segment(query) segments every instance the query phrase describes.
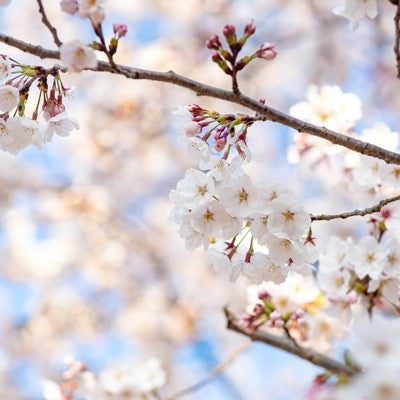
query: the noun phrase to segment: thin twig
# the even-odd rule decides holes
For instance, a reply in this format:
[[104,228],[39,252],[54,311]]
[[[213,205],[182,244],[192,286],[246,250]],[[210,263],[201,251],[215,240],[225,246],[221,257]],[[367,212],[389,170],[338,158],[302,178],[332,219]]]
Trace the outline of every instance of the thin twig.
[[54,43],[55,43],[57,47],[59,47],[63,44],[59,38],[58,33],[56,29],[51,23],[48,18],[43,5],[42,0],[37,0],[37,2],[39,9],[39,13],[41,14],[43,23],[48,29],[52,35],[53,37]]
[[213,370],[208,376],[196,383],[182,390],[167,398],[166,400],[175,400],[182,397],[186,396],[191,393],[199,390],[205,386],[209,384],[225,371],[236,359],[240,355],[247,350],[252,345],[248,343],[247,344],[237,349],[226,359]]
[[[89,68],[89,70],[107,72],[125,76],[127,78],[137,80],[148,80],[164,82],[186,88],[194,92],[200,96],[208,96],[226,101],[246,107],[254,111],[268,120],[287,126],[301,132],[316,136],[359,153],[380,159],[393,164],[400,165],[400,154],[396,153],[357,139],[331,130],[324,127],[320,127],[293,117],[271,107],[265,105],[254,99],[240,93],[236,94],[232,92],[201,83],[171,71],[165,72],[154,71],[120,65],[113,66],[110,63],[99,61],[96,68]],[[32,45],[4,34],[0,34],[0,41],[41,58],[48,58],[59,59],[59,52]]]
[[227,322],[227,328],[241,334],[246,336],[253,341],[257,341],[262,342],[285,351],[301,358],[315,365],[323,368],[335,374],[351,376],[358,372],[356,369],[346,365],[336,360],[308,348],[305,348],[297,344],[295,345],[292,340],[284,336],[279,336],[263,331],[259,331],[251,332],[240,326],[235,316],[229,309],[225,307],[224,310]]
[[349,218],[355,216],[364,216],[378,212],[380,212],[384,206],[393,202],[400,200],[400,195],[399,195],[379,201],[376,205],[362,209],[358,209],[348,212],[337,214],[329,214],[311,215],[312,221],[323,221],[321,220],[327,221],[335,219],[344,219]]

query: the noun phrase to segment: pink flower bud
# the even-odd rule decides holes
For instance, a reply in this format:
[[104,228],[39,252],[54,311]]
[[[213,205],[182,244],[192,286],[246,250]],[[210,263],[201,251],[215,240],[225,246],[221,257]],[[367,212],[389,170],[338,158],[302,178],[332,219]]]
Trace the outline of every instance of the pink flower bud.
[[250,36],[254,34],[256,30],[256,27],[253,20],[251,20],[245,25],[244,32],[246,36]]
[[265,290],[264,291],[263,289],[258,292],[258,298],[261,300],[267,300],[271,299],[271,295]]
[[62,11],[69,14],[73,15],[74,14],[78,11],[78,4],[77,0],[61,0],[60,5]]
[[213,34],[206,42],[206,47],[209,49],[219,50],[222,46],[218,35]]
[[126,36],[127,32],[128,32],[128,28],[126,24],[118,23],[114,23],[113,26],[113,30],[116,35],[117,33],[118,38],[120,38]]
[[186,125],[184,129],[186,136],[191,137],[192,137],[200,133],[201,131],[201,127],[197,122],[191,121]]
[[298,317],[296,318],[300,318],[304,317],[305,313],[306,312],[302,309],[300,308],[295,311],[295,315]]
[[274,59],[277,55],[277,53],[275,49],[275,44],[268,43],[264,43],[260,48],[260,49],[256,51],[256,56],[259,58],[267,60],[271,60]]
[[264,306],[260,304],[256,304],[253,309],[253,315],[254,317],[258,317],[262,315],[263,313],[264,315]]
[[236,32],[234,25],[228,24],[224,26],[223,31],[224,36],[227,37],[235,34]]
[[226,143],[226,139],[222,138],[217,140],[214,147],[216,151],[220,152],[221,151],[225,148]]

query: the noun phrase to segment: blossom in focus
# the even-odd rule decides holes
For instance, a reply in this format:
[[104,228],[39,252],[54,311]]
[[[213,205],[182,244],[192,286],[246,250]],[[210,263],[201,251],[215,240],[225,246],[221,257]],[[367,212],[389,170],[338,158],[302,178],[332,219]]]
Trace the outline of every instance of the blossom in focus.
[[97,65],[97,60],[94,51],[90,48],[84,45],[80,40],[74,40],[69,42],[65,43],[60,46],[60,58],[62,63],[66,65],[69,71],[74,72],[80,72],[86,68],[95,68]]
[[278,200],[273,201],[271,205],[271,212],[268,217],[268,228],[273,234],[281,238],[295,239],[299,239],[306,231],[310,227],[311,221],[310,215],[305,211],[300,203],[288,196],[283,196]]

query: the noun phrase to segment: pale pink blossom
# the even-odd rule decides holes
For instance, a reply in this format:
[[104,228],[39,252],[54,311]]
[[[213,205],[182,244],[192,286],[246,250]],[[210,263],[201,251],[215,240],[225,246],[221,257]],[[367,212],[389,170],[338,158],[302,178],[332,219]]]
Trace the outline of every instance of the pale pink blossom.
[[9,85],[0,85],[0,111],[5,112],[11,111],[13,109],[18,105],[20,97],[19,90],[13,86]]
[[72,72],[80,72],[87,68],[95,68],[97,65],[97,61],[96,56],[94,52],[91,48],[84,45],[80,40],[74,40],[69,42],[65,43],[60,46],[60,58],[62,63],[67,66],[68,70]]

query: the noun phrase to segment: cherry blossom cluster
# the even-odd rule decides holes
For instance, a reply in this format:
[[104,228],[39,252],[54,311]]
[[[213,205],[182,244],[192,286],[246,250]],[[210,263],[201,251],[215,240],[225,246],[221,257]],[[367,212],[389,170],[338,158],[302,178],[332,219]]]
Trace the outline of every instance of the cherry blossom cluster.
[[400,282],[400,244],[397,236],[399,220],[397,214],[398,203],[394,203],[389,207],[385,208],[376,217],[372,217],[370,221],[372,225],[374,235],[368,235],[364,236],[356,242],[350,238],[343,240],[334,236],[330,239],[325,248],[319,257],[318,280],[321,289],[332,304],[343,309],[350,307],[360,295],[362,300],[368,304],[370,309],[384,299],[395,306],[400,304],[399,292]]
[[354,327],[354,336],[347,358],[348,362],[362,371],[349,380],[346,376],[338,380],[333,380],[330,374],[320,375],[315,382],[307,398],[311,400],[348,400],[352,399],[375,400],[381,399],[394,400],[400,398],[400,385],[398,371],[398,360],[400,356],[400,347],[396,339],[400,333],[400,323],[398,319],[389,319],[376,314],[371,320],[367,318],[359,320]]
[[[0,149],[15,154],[31,144],[41,148],[46,142],[50,142],[55,134],[62,136],[68,136],[72,130],[80,128],[77,122],[74,118],[69,117],[65,110],[64,98],[71,93],[71,89],[64,87],[60,75],[60,70],[56,67],[47,70],[41,67],[21,64],[5,55],[0,55]],[[33,84],[36,84],[39,91],[36,102],[28,118],[28,100],[31,94]]]
[[137,398],[156,399],[158,390],[166,384],[166,373],[161,364],[160,360],[156,358],[150,358],[143,362],[122,362],[117,365],[108,367],[96,375],[92,371],[88,370],[82,362],[75,360],[68,361],[69,366],[68,370],[64,372],[62,381],[58,382],[47,380],[43,382],[43,392],[44,400],[120,400],[128,398],[132,399]]
[[250,117],[242,115],[224,115],[203,109],[196,105],[181,110],[189,120],[185,128],[187,149],[192,160],[197,163],[197,167],[187,170],[183,179],[177,183],[176,189],[171,192],[170,199],[175,206],[172,212],[172,220],[179,225],[179,233],[185,240],[187,249],[192,250],[202,245],[206,248],[209,261],[216,271],[228,276],[232,280],[236,280],[241,273],[255,284],[265,280],[279,283],[284,281],[289,271],[294,270],[304,273],[309,273],[316,256],[314,242],[310,230],[311,218],[291,192],[281,184],[272,182],[255,183],[243,168],[246,162],[251,159],[246,140],[248,128],[254,122]]
[[[357,154],[341,147],[333,145],[326,141],[303,133],[295,133],[295,145],[290,149],[288,157],[291,162],[296,163],[305,171],[319,177],[329,174],[329,178],[320,182],[329,189],[337,189],[345,184],[354,198],[366,205],[371,205],[384,198],[397,194],[400,187],[400,166],[385,163],[384,161],[367,156]],[[399,134],[393,131],[385,124],[381,122],[375,123],[372,127],[364,129],[360,134],[356,133],[356,123],[362,117],[361,102],[357,96],[351,93],[345,93],[337,86],[326,85],[319,88],[311,85],[307,93],[307,101],[300,102],[291,107],[290,113],[294,116],[320,126],[324,126],[341,133],[356,136],[361,140],[374,144],[391,151],[398,151],[399,141]]]

